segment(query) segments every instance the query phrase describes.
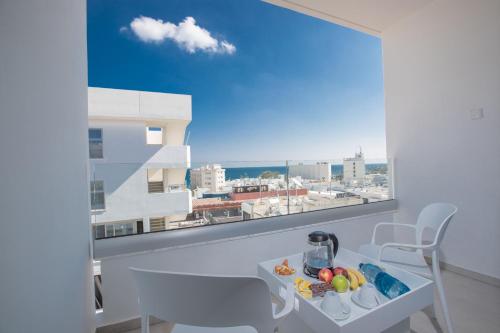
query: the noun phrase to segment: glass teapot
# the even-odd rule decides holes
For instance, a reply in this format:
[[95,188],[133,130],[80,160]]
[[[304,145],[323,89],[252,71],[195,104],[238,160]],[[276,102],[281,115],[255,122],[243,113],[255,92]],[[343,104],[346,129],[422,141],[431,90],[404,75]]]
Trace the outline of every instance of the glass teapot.
[[333,234],[328,234],[321,231],[316,231],[308,234],[308,245],[303,255],[303,268],[306,275],[316,278],[318,278],[318,274],[321,269],[326,268],[333,269],[334,265],[334,258],[336,255],[338,250],[339,244],[337,237]]

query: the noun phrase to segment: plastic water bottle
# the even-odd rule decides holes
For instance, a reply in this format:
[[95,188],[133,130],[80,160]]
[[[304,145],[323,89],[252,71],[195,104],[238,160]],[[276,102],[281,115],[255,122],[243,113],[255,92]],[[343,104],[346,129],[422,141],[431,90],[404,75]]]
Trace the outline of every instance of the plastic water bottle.
[[359,266],[360,270],[363,274],[369,283],[374,284],[375,284],[375,279],[377,275],[381,272],[383,272],[381,268],[376,265],[371,264],[367,263],[365,264],[361,263]]
[[385,272],[379,267],[375,265],[371,264],[359,264],[360,271],[365,275],[366,280],[373,284],[374,284],[377,290],[390,299],[392,299],[410,291],[410,288],[402,282],[389,274]]

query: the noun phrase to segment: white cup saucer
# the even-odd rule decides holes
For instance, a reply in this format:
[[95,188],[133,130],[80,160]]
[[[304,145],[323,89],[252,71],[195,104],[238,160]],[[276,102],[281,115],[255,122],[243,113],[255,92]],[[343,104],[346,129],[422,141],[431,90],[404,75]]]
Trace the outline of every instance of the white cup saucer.
[[325,311],[329,315],[334,319],[337,320],[344,320],[350,317],[351,309],[349,305],[343,302],[341,302],[342,311],[337,313],[332,313]]
[[331,317],[336,320],[345,320],[350,316],[351,310],[350,306],[347,303],[343,302],[338,294],[330,290],[324,297],[320,305],[321,308]]
[[370,296],[363,298],[361,294],[362,290],[358,289],[357,291],[352,293],[351,298],[352,301],[357,305],[363,308],[368,309],[372,309],[376,307],[381,304],[380,298],[379,297],[376,293],[376,288],[373,292],[373,294],[370,298]]

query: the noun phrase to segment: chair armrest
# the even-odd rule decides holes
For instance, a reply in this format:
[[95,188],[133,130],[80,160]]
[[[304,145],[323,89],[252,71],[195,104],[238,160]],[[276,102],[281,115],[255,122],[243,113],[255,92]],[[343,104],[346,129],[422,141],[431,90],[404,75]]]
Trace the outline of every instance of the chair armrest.
[[273,318],[276,320],[282,319],[292,312],[294,308],[295,296],[295,288],[293,283],[288,283],[286,287],[286,291],[285,304],[283,308],[279,313],[275,314],[273,314]]
[[375,244],[376,234],[377,229],[381,226],[395,226],[408,227],[413,229],[416,230],[416,225],[410,224],[396,223],[386,222],[382,222],[377,224],[376,224],[373,231],[371,242],[373,244]]
[[417,249],[421,249],[419,250],[428,249],[433,249],[435,246],[435,244],[421,245],[410,244],[398,243],[386,243],[382,245],[381,246],[379,250],[378,259],[380,261],[381,261],[382,255],[383,250],[388,247],[394,247],[399,248],[404,247],[402,248]]

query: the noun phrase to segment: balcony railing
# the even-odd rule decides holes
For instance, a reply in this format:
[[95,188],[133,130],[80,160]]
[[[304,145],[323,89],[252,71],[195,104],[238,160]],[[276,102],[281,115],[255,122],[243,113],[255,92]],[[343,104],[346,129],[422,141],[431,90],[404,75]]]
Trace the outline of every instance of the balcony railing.
[[[374,202],[392,199],[392,164],[384,159],[370,160],[359,157],[342,160],[301,161],[272,161],[238,162],[200,163],[196,166],[203,168],[196,176],[185,169],[149,169],[148,164],[115,164],[111,163],[94,165],[93,176],[95,181],[102,181],[104,186],[106,210],[94,213],[94,223],[123,225],[141,221],[134,229],[133,233],[184,228],[244,221],[348,206],[368,204]],[[164,226],[151,228],[149,220],[165,220]],[[114,233],[105,231],[106,237],[100,227],[100,238],[108,238]],[[131,233],[121,232],[113,234],[123,236]],[[162,181],[146,180],[151,177]]]
[[150,181],[152,182],[148,182],[148,193],[164,193],[164,185],[163,181]]

